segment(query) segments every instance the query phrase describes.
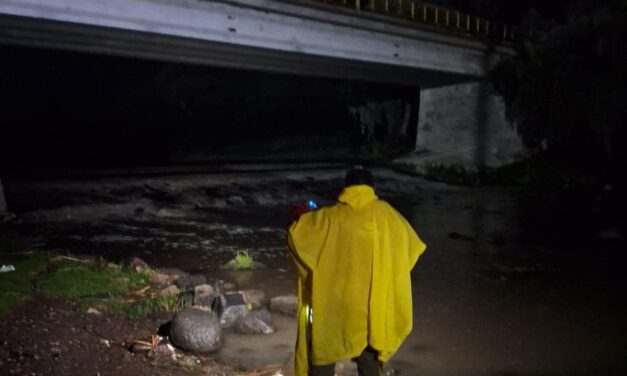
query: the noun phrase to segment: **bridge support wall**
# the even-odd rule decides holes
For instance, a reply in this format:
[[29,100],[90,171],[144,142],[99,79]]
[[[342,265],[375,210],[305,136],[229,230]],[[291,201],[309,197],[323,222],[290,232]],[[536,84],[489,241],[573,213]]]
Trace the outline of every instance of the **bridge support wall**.
[[416,141],[416,152],[400,161],[411,164],[418,172],[424,173],[431,166],[457,166],[469,169],[478,169],[484,167],[497,167],[511,163],[521,159],[525,156],[525,148],[514,126],[505,119],[505,106],[501,98],[494,93],[490,85],[484,82],[475,82],[422,90]]
[[13,217],[8,211],[2,183],[2,181],[0,178],[0,224],[4,222],[5,221],[7,221]]
[[416,133],[416,128],[419,96],[417,94],[415,99],[397,99],[381,101],[372,101],[357,107],[350,108],[350,112],[356,121],[362,150],[360,154],[374,156],[398,154],[412,150]]

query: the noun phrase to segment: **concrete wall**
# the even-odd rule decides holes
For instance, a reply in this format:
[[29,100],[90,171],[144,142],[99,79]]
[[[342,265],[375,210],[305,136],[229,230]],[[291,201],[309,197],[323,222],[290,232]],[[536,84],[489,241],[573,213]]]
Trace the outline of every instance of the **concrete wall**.
[[360,106],[354,107],[349,109],[359,128],[362,150],[362,154],[367,155],[378,156],[384,154],[392,155],[402,153],[411,150],[412,144],[409,137],[413,137],[415,124],[410,124],[412,116],[412,103],[401,99],[393,99],[395,100],[377,101],[372,101]]
[[416,144],[416,151],[429,151],[424,155],[438,156],[443,165],[459,165],[467,167],[476,167],[481,166],[496,167],[516,161],[524,156],[525,150],[521,139],[514,127],[505,119],[505,106],[501,98],[494,94],[487,83],[470,83],[422,90]]
[[6,201],[4,195],[2,181],[0,178],[0,216],[7,211]]

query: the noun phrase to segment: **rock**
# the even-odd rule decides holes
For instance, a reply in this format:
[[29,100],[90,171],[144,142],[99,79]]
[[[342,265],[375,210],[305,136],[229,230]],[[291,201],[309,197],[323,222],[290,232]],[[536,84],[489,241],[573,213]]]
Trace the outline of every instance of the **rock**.
[[215,288],[211,285],[207,284],[201,284],[194,287],[194,297],[209,296],[214,296],[218,295],[218,293]]
[[170,330],[170,339],[175,346],[188,351],[203,353],[215,351],[221,346],[222,341],[220,321],[214,314],[195,307],[191,307],[180,311],[174,318]]
[[161,268],[160,267],[159,272],[170,275],[175,276],[177,278],[183,275],[187,274],[187,273],[180,269],[176,268]]
[[251,289],[247,290],[243,290],[239,292],[242,296],[245,303],[250,305],[254,309],[258,309],[262,307],[268,303],[265,292],[261,290]]
[[265,309],[257,311],[254,311],[250,313],[236,322],[235,327],[236,332],[243,334],[271,334],[275,332],[275,329],[272,323],[272,319],[270,313]]
[[214,291],[218,294],[220,294],[224,292],[224,287],[225,281],[216,278],[212,278],[209,283],[213,287]]
[[192,305],[194,306],[201,307],[205,307],[211,310],[215,307],[216,302],[220,299],[218,295],[203,295],[198,297],[194,296]]
[[235,195],[231,195],[233,196],[229,196],[226,200],[227,204],[234,206],[242,206],[246,205],[246,203],[243,197]]
[[194,275],[186,274],[182,274],[175,282],[176,286],[180,288],[181,290],[185,290],[193,288],[198,285],[204,285],[207,281],[205,275],[199,274],[192,274]]
[[137,257],[133,257],[129,262],[129,266],[130,266],[132,270],[139,273],[150,269],[150,268],[146,262],[145,262],[141,259]]
[[237,286],[233,283],[229,282],[225,282],[224,284],[223,282],[222,288],[224,292],[232,292],[236,290],[237,288]]
[[288,296],[282,296],[276,297],[271,299],[270,304],[270,310],[273,311],[296,317],[297,315],[297,305],[298,307],[297,297],[294,295],[290,295]]
[[163,296],[161,297],[177,295],[181,294],[179,288],[174,285],[171,285],[161,290],[156,294],[159,296]]
[[149,276],[149,281],[154,284],[164,285],[168,285],[173,283],[179,279],[186,274],[186,273],[178,269],[171,268],[169,269],[161,269],[157,272],[154,273]]
[[231,328],[237,321],[247,316],[250,312],[249,308],[246,305],[242,304],[240,305],[235,305],[227,306],[222,312],[220,319],[220,325],[225,329]]
[[195,286],[193,296],[193,306],[202,306],[210,308],[214,306],[214,300],[219,299],[219,295],[216,291],[213,286],[206,284]]
[[167,285],[172,283],[173,281],[170,275],[157,272],[155,272],[149,276],[149,281],[154,284],[161,285]]

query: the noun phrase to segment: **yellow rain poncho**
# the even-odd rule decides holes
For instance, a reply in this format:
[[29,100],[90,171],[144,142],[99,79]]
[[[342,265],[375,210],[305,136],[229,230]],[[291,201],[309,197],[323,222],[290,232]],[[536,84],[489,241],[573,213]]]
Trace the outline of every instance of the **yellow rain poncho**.
[[406,220],[386,202],[378,199],[373,188],[366,184],[346,187],[336,205],[305,214],[290,226],[289,243],[299,274],[298,295],[299,299],[298,334],[296,348],[296,376],[306,376],[309,359],[315,365],[322,365],[356,357],[369,345],[379,352],[379,360],[385,362],[392,356],[412,329],[412,303],[410,271],[426,247]]

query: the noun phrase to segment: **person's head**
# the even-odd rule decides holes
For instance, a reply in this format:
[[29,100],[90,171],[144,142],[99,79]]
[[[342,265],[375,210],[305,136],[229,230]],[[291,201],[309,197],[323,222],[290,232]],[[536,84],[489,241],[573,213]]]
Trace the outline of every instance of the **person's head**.
[[374,179],[372,173],[368,170],[363,167],[364,166],[357,165],[348,170],[345,176],[345,188],[354,185],[366,185],[374,187]]

